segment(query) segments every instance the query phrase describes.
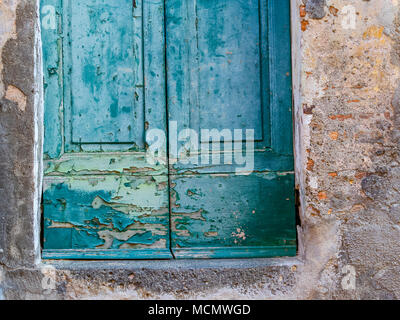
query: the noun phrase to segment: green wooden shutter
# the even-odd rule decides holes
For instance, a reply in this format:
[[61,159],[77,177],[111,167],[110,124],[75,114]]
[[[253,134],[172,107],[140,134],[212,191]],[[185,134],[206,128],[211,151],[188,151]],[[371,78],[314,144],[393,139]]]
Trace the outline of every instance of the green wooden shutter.
[[[261,257],[296,255],[295,234],[289,7],[289,0],[166,0],[119,0],[42,0],[41,11],[45,93],[45,122],[43,218],[44,222],[44,257],[55,259],[138,259]],[[169,156],[169,166],[162,163],[151,165],[146,159],[147,144],[146,131],[157,128],[169,136],[169,151],[181,148],[183,144],[175,145],[172,138],[184,129],[243,130],[243,136],[237,139],[232,135],[231,144],[247,146],[244,130],[254,129],[254,172],[237,175],[237,164],[213,164],[210,157],[225,156],[226,152],[208,154],[209,164],[201,161],[186,163]],[[205,149],[213,147],[209,140],[200,139],[197,143]],[[161,152],[167,154],[167,145]]]
[[[209,155],[209,163],[187,164],[173,161],[170,167],[172,250],[177,258],[211,258],[266,257],[296,254],[292,125],[291,65],[289,1],[275,0],[248,0],[244,1],[222,0],[168,0],[166,10],[166,20],[168,79],[168,103],[169,119],[178,123],[178,131],[188,128],[198,130],[215,128],[219,130],[254,129],[254,172],[249,175],[236,174],[237,164],[224,164],[224,153],[220,154],[220,162],[214,166],[211,159],[216,153]],[[198,142],[207,149],[212,150],[211,143],[202,138]],[[232,141],[243,145],[245,139],[236,141]]]
[[45,161],[43,205],[44,215],[44,258],[81,258],[85,259],[170,258],[168,171],[165,165],[149,165],[145,158],[146,150],[145,131],[152,128],[166,129],[165,100],[164,18],[163,1],[101,0],[42,0],[41,10],[45,84],[45,138],[44,153]]

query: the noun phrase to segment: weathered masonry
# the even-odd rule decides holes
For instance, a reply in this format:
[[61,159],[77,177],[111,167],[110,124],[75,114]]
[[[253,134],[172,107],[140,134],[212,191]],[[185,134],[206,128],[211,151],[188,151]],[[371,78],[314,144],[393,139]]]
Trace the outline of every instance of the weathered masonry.
[[[400,0],[186,0],[119,1],[93,0],[0,0],[0,299],[163,298],[211,298],[399,299],[400,213],[400,130]],[[254,139],[230,139],[232,143],[255,142],[254,173],[235,175],[235,163],[178,162],[173,155],[184,146],[174,144],[173,133],[201,129],[254,129]],[[159,163],[148,163],[145,152],[154,144],[146,138],[154,128],[167,134]],[[210,149],[216,144],[204,138],[197,143]],[[294,190],[297,194],[298,214],[295,218]],[[222,145],[220,151],[211,153],[223,159]]]
[[[139,1],[126,0],[115,2],[100,0],[41,0],[41,14],[44,67],[44,170],[43,219],[44,227],[43,254],[44,258],[112,259],[227,258],[246,258],[296,255],[296,246],[294,191],[294,168],[292,134],[292,111],[289,1],[230,0],[208,1]],[[150,164],[145,154],[151,144],[146,133],[153,129],[164,131],[169,138],[189,128],[199,133],[205,129],[219,132],[253,129],[254,150],[245,150],[254,154],[254,171],[237,176],[235,163],[223,161],[229,151],[218,147],[222,161],[216,162],[211,144],[216,142],[201,136],[198,142],[208,153],[202,153],[202,161],[180,161],[169,154],[168,163],[156,162]],[[245,134],[223,138],[236,146],[249,145]],[[187,141],[180,141],[176,149],[183,150]],[[167,155],[167,143],[160,152]],[[169,150],[174,148],[174,141],[169,141]]]

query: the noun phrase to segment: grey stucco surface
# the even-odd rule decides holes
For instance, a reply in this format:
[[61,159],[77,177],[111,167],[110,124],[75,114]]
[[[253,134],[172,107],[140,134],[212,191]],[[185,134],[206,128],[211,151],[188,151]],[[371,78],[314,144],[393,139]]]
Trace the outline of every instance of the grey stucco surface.
[[[0,241],[0,247],[3,251],[0,255],[0,261],[9,267],[24,267],[33,266],[35,261],[34,230],[34,220],[33,215],[34,209],[35,179],[33,171],[35,160],[34,156],[35,120],[34,102],[36,91],[34,72],[35,64],[35,43],[36,7],[34,1],[21,1],[16,12],[15,27],[16,35],[5,43],[1,50],[2,82],[5,92],[1,94],[0,105],[0,187],[1,194],[0,209],[0,215],[2,222]],[[6,94],[12,90],[18,92],[10,97]],[[26,99],[26,107],[23,108],[23,99]]]
[[326,16],[325,15],[326,0],[308,0],[304,1],[306,8],[307,13],[308,13],[310,18],[313,19],[321,19]]
[[[2,0],[0,4],[0,73],[0,224],[0,299],[64,299],[103,298],[126,299],[165,298],[199,298],[226,299],[230,298],[289,299],[400,299],[400,159],[399,155],[400,129],[400,3],[394,0],[370,1],[355,0],[308,1],[292,0],[293,41],[296,142],[296,161],[297,183],[300,194],[299,256],[295,259],[279,259],[207,261],[55,262],[40,262],[38,243],[40,228],[37,218],[40,183],[40,144],[41,80],[38,50],[38,22],[36,2],[31,0]],[[343,29],[341,8],[353,5],[357,24],[354,30]],[[349,269],[355,272],[355,287],[345,286]]]

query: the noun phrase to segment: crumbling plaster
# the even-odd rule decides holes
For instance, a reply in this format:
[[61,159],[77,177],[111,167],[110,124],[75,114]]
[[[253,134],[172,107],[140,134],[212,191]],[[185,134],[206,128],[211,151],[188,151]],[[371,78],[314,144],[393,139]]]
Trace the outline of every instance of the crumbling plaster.
[[[0,0],[0,169],[0,298],[13,299],[43,298],[56,299],[118,298],[128,299],[151,298],[206,298],[321,299],[368,298],[381,299],[400,298],[399,262],[400,250],[400,177],[399,154],[400,128],[400,0],[292,0],[293,81],[295,109],[295,137],[297,185],[300,196],[299,254],[297,258],[242,260],[94,262],[41,262],[39,248],[38,200],[40,193],[42,104],[37,3],[32,0]],[[355,29],[343,22],[349,11],[342,11],[349,4],[355,9]],[[349,270],[355,270],[356,288],[345,286]],[[55,273],[43,267],[50,264],[56,268]],[[47,287],[55,279],[55,288]]]

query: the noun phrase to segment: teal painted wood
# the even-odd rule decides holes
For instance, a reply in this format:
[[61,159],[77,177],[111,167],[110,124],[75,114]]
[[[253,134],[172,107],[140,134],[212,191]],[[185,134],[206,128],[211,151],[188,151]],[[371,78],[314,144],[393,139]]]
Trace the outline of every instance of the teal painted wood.
[[[119,18],[126,22],[126,29],[132,28],[132,39],[129,39],[129,33],[124,35],[124,40],[116,39],[116,48],[121,41],[125,44],[131,44],[132,49],[126,52],[133,52],[132,56],[124,57],[109,64],[106,56],[101,64],[108,65],[114,64],[114,68],[110,66],[110,70],[104,74],[100,73],[98,81],[103,85],[108,81],[103,81],[104,77],[110,77],[112,81],[116,74],[113,70],[122,69],[122,87],[116,95],[124,96],[129,93],[123,91],[127,90],[131,93],[131,99],[120,98],[121,102],[128,101],[134,104],[132,117],[123,111],[128,109],[122,107],[119,109],[120,113],[115,120],[111,119],[107,126],[108,119],[98,121],[94,116],[88,119],[86,126],[93,126],[93,130],[104,130],[108,127],[119,132],[122,125],[127,129],[132,131],[131,139],[109,139],[102,141],[101,137],[110,134],[94,132],[93,136],[100,141],[78,141],[74,137],[74,120],[77,116],[74,108],[75,92],[73,85],[75,79],[72,66],[80,65],[80,61],[74,61],[74,47],[79,46],[75,44],[74,36],[71,32],[74,28],[71,19],[64,19],[64,29],[68,30],[64,39],[64,83],[65,127],[65,148],[67,152],[108,152],[133,151],[146,152],[146,131],[155,128],[166,131],[165,71],[164,10],[163,1],[159,0],[150,2],[141,0],[136,1],[124,0],[125,8],[119,4],[116,6],[125,13]],[[83,0],[76,2],[69,0],[64,0],[64,11],[71,13],[71,7],[77,7],[81,3],[85,3],[89,0]],[[97,117],[108,117],[106,108],[111,110],[111,104],[102,106],[100,102],[99,111]],[[90,0],[98,4],[103,14],[107,14],[107,0]],[[133,70],[131,76],[126,77],[124,73],[128,68]],[[113,29],[118,29],[123,22],[121,20]],[[116,99],[111,91],[108,99]],[[128,87],[132,80],[133,93]],[[121,66],[115,66],[119,60],[123,61]],[[97,38],[99,33],[95,33],[90,37]],[[125,69],[125,64],[132,66]],[[133,19],[127,18],[130,13]],[[131,121],[130,125],[125,121]],[[85,140],[93,140],[92,137]]]
[[[258,141],[263,139],[262,115],[264,107],[262,102],[261,89],[261,79],[268,74],[262,70],[260,55],[260,40],[264,44],[265,40],[260,36],[260,9],[258,0],[250,1],[196,1],[196,23],[197,53],[192,53],[197,57],[199,66],[198,75],[199,80],[197,89],[199,94],[198,115],[198,128],[214,128],[221,130],[228,128],[255,128],[255,139]],[[261,56],[265,56],[267,52],[261,52]],[[232,17],[236,17],[234,24]],[[262,50],[267,47],[263,45]]]
[[135,9],[131,0],[125,0],[121,3],[113,4],[104,0],[84,0],[74,1],[68,0],[63,2],[64,22],[64,39],[63,43],[64,69],[65,141],[65,148],[67,152],[96,151],[112,151],[143,150],[145,145],[144,86],[143,61],[143,22],[142,18],[143,12],[142,1],[138,1]]
[[242,259],[267,258],[287,256],[288,257],[296,255],[296,245],[292,245],[290,246],[278,246],[256,247],[235,247],[231,248],[221,247],[199,248],[179,248],[174,250],[174,256],[178,259]]
[[[198,159],[187,164],[171,159],[170,171],[172,239],[173,252],[178,257],[196,257],[196,250],[207,252],[208,248],[221,247],[225,248],[207,255],[211,257],[228,256],[247,257],[256,255],[257,249],[251,250],[241,248],[271,248],[262,250],[261,256],[280,255],[294,255],[296,240],[293,161],[290,29],[290,14],[289,1],[245,0],[224,0],[218,1],[196,0],[184,1],[172,0],[166,3],[167,28],[168,100],[169,119],[178,122],[177,132],[183,129],[229,129],[254,129],[254,159],[254,172],[248,176],[238,176],[234,174],[238,164],[222,164],[227,153],[210,153],[208,157],[209,163],[200,160],[196,153],[190,159]],[[290,245],[291,250],[276,250],[272,248]],[[247,147],[243,138],[235,141],[238,145]],[[216,164],[211,163],[211,157],[221,157]],[[209,143],[202,139],[202,147]],[[177,148],[184,146],[184,141]]]
[[143,81],[142,52],[136,48],[142,48],[142,24],[135,24],[133,15],[137,15],[136,10],[140,10],[141,17],[141,8],[133,8],[132,0],[122,0],[115,2],[96,0],[76,0],[66,1],[67,5],[64,10],[68,10],[67,48],[64,52],[69,55],[70,60],[69,81],[72,98],[70,106],[66,106],[71,116],[72,143],[98,144],[103,143],[135,143],[142,147],[144,146]]
[[[164,0],[124,0],[117,6],[104,0],[42,0],[42,9],[49,5],[55,8],[56,29],[43,29],[45,84],[45,112],[44,259],[171,259],[170,246],[178,258],[232,258],[290,256],[296,254],[291,94],[289,1],[243,0],[190,0],[186,1],[168,0],[164,11]],[[166,132],[167,120],[178,120],[178,129],[255,129],[255,171],[249,176],[235,176],[235,165],[193,164],[174,163],[176,159],[170,159],[171,166],[149,165],[145,162],[146,130],[156,128]],[[165,77],[168,81],[168,114],[167,116]],[[42,14],[42,20],[48,16],[46,9]],[[122,67],[122,73],[112,73]],[[169,65],[166,73],[165,59]]]
[[44,127],[44,157],[48,159],[51,158],[56,158],[60,156],[63,150],[62,139],[62,125],[63,121],[62,106],[62,100],[63,92],[61,84],[63,76],[62,63],[62,15],[61,0],[47,0],[42,2],[41,9],[42,33],[42,40],[44,67],[43,73],[44,79],[44,100],[45,106],[44,121],[46,124]]
[[106,259],[117,260],[149,260],[153,259],[166,260],[171,260],[171,253],[169,249],[161,249],[139,250],[126,250],[122,249],[114,250],[61,250],[44,250],[42,256],[43,259],[60,260],[102,260]]
[[[271,165],[280,156],[291,157],[290,164],[281,170],[292,171],[293,164],[291,66],[290,29],[290,14],[289,1],[261,1],[257,0],[239,1],[183,1],[173,0],[167,2],[166,12],[167,20],[168,102],[169,119],[178,123],[177,132],[187,128],[195,129],[200,134],[200,129],[253,129],[255,134],[255,170],[260,172],[275,170]],[[172,158],[173,170],[187,170],[189,166]],[[192,168],[202,170],[205,163],[192,163]],[[203,140],[201,146],[211,150],[213,145],[206,146]],[[241,146],[240,142],[245,140],[243,132],[242,139],[234,141]],[[180,142],[177,149],[183,148],[186,142]],[[220,170],[220,165],[214,171]],[[170,145],[171,151],[175,147]]]
[[255,173],[249,176],[243,176],[231,174],[216,174],[180,175],[170,177],[174,184],[171,191],[172,225],[172,242],[175,249],[194,248],[225,247],[227,251],[231,250],[238,250],[242,247],[296,246],[296,233],[294,209],[294,175],[291,171],[287,173]]
[[[235,173],[237,168],[245,167],[242,165],[237,165],[234,161],[237,152],[226,152],[221,158],[220,163],[216,164],[212,162],[212,154],[208,155],[209,158],[207,163],[202,163],[194,169],[193,162],[198,159],[198,155],[193,155],[195,160],[191,160],[191,157],[187,157],[188,163],[178,162],[173,164],[170,169],[170,174],[184,174],[191,172],[198,174],[234,173]],[[254,172],[279,172],[294,171],[294,162],[293,155],[278,154],[270,149],[263,152],[263,157],[256,155],[260,151],[255,151],[254,162]],[[224,158],[227,154],[232,160],[233,164],[224,164]],[[246,150],[245,146],[242,150]]]
[[[270,120],[269,91],[268,38],[266,37],[267,15],[266,1],[251,0],[245,1],[175,1],[167,1],[166,13],[167,21],[168,100],[170,120],[178,121],[178,132],[187,128],[195,129],[199,134],[201,129],[254,129],[257,150],[270,148]],[[184,145],[183,141],[178,148]]]
[[270,86],[271,126],[271,147],[277,154],[293,155],[293,115],[292,92],[291,52],[290,5],[290,0],[282,0],[277,1],[268,1],[268,21],[269,53]]
[[169,248],[169,221],[168,198],[166,194],[168,178],[164,176],[126,176],[104,175],[102,176],[91,176],[53,177],[45,179],[43,200],[44,216],[44,249],[156,249]]
[[[122,0],[116,4],[103,0],[42,0],[42,34],[45,70],[51,70],[45,78],[47,88],[45,110],[46,118],[45,123],[47,152],[45,156],[43,207],[44,233],[44,258],[87,259],[116,259],[171,258],[169,227],[169,192],[167,167],[161,164],[151,165],[146,162],[146,130],[156,128],[166,131],[164,4],[163,0],[145,1]],[[48,31],[43,21],[48,7],[56,5],[57,30]]]

